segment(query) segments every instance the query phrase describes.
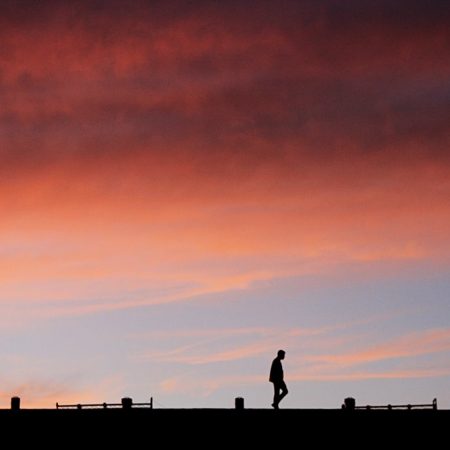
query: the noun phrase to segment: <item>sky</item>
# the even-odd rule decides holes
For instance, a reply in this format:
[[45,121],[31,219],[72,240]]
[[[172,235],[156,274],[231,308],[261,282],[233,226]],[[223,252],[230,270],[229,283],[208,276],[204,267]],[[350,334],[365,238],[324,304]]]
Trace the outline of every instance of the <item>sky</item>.
[[272,387],[268,381],[269,366],[278,349],[285,349],[284,371],[289,393],[281,406],[288,408],[337,408],[351,395],[359,405],[429,403],[437,397],[439,407],[450,408],[450,6],[448,1],[390,0],[165,1],[127,0],[2,0],[0,12],[0,407],[7,408],[13,395],[20,395],[23,407],[54,407],[56,403],[118,402],[124,395],[144,403],[152,396],[158,408],[234,407],[234,397],[244,397],[246,407],[271,407]]

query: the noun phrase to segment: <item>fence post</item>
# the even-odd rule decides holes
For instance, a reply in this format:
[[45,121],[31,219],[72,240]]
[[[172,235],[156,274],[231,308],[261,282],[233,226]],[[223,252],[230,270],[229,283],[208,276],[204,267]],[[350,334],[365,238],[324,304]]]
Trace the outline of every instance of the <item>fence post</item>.
[[345,408],[343,409],[349,410],[353,410],[355,409],[355,405],[356,403],[354,398],[350,397],[344,399],[344,404]]
[[235,409],[239,410],[243,410],[244,408],[244,398],[240,397],[236,397],[235,400]]
[[132,399],[128,397],[125,397],[121,399],[122,407],[124,409],[131,409],[132,407]]

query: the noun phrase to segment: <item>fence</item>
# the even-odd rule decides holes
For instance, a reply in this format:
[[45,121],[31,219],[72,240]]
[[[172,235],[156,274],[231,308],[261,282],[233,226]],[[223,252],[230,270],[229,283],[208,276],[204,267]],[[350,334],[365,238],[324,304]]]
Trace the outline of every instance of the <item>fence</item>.
[[62,404],[56,403],[56,409],[79,409],[77,410],[86,409],[102,409],[115,408],[130,409],[134,407],[138,407],[140,408],[147,407],[153,410],[153,397],[151,397],[149,403],[133,403],[131,398],[125,397],[127,398],[122,398],[121,403],[111,403],[87,404]]
[[370,410],[385,409],[389,410],[398,409],[404,409],[408,410],[417,409],[430,409],[437,410],[437,400],[438,399],[434,398],[431,404],[418,404],[396,405],[390,405],[392,404],[384,405],[373,405],[359,406],[355,406],[355,409],[362,410],[360,409]]

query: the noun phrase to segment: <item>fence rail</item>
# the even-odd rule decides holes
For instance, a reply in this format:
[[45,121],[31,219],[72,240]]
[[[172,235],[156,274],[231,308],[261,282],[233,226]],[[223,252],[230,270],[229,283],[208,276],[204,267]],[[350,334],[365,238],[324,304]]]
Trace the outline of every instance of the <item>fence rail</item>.
[[64,404],[56,403],[56,409],[109,409],[107,408],[114,409],[120,408],[125,409],[130,409],[134,407],[145,408],[153,409],[153,396],[148,403],[133,403],[132,399],[128,398],[123,398],[121,403],[105,403],[91,404]]
[[385,409],[389,410],[396,409],[405,409],[409,410],[416,409],[430,409],[437,410],[437,400],[438,399],[434,398],[431,404],[418,404],[396,405],[390,405],[392,404],[384,405],[373,405],[359,406],[355,406],[355,409],[361,410],[362,409],[368,410],[379,409]]

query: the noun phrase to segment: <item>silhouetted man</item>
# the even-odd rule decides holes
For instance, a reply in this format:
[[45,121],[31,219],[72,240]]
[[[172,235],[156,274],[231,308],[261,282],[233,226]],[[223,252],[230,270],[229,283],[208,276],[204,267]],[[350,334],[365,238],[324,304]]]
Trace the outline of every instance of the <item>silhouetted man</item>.
[[269,381],[273,383],[274,387],[274,399],[272,404],[272,408],[279,409],[279,404],[284,397],[288,394],[288,390],[286,385],[284,381],[284,375],[281,360],[283,360],[285,356],[285,350],[279,350],[276,357],[273,361],[271,367]]

